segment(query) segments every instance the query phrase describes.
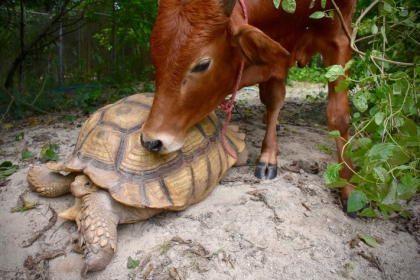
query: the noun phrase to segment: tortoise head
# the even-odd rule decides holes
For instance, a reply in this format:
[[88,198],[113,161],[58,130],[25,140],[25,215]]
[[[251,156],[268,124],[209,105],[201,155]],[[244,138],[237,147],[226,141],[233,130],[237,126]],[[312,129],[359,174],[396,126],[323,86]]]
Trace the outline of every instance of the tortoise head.
[[94,192],[95,192],[99,189],[92,181],[87,175],[80,175],[76,177],[74,181],[71,185],[71,192],[75,197],[80,198],[81,198]]

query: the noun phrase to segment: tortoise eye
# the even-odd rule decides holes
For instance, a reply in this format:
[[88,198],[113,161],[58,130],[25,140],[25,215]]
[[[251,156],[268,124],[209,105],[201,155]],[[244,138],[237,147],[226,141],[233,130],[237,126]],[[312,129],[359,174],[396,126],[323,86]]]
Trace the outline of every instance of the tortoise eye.
[[210,60],[203,60],[205,61],[201,61],[198,65],[195,66],[191,72],[193,73],[196,72],[202,72],[208,69],[208,68],[210,64]]
[[89,182],[88,180],[85,184],[85,186],[86,188],[90,186],[91,184],[90,180]]

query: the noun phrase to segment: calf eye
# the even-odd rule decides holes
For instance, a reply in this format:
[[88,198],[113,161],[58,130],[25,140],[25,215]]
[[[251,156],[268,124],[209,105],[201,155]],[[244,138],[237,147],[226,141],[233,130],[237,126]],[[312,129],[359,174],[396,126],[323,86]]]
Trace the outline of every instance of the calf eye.
[[202,61],[197,65],[195,66],[191,72],[193,73],[196,72],[201,72],[207,70],[210,64],[210,60],[204,60],[206,61]]

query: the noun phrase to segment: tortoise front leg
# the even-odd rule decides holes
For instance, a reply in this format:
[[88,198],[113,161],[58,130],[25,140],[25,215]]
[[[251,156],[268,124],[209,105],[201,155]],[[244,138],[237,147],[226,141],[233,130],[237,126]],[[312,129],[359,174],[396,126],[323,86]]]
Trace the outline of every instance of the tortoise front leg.
[[81,175],[76,177],[74,182],[71,185],[71,191],[76,198],[81,199],[82,203],[81,208],[81,213],[77,216],[78,231],[80,235],[79,243],[84,252],[84,263],[81,273],[84,277],[88,271],[99,271],[105,269],[111,260],[113,255],[116,250],[117,242],[117,234],[118,216],[113,212],[112,205],[112,198],[108,192],[101,190],[85,175]]
[[44,166],[38,166],[36,167],[31,167],[28,172],[27,179],[30,185],[31,190],[37,192],[40,196],[49,197],[56,197],[70,192],[70,186],[71,184],[79,173],[71,173],[65,176],[57,172],[51,170]]
[[80,245],[83,249],[85,254],[84,259],[84,263],[81,273],[84,277],[88,271],[99,271],[105,269],[111,260],[117,248],[117,224],[134,222],[146,219],[163,211],[162,209],[142,208],[136,208],[124,205],[114,200],[107,190],[100,189],[94,185],[90,179],[85,175],[76,176],[75,182],[71,184],[71,191],[73,195],[82,200],[81,211],[80,215],[76,215],[78,222],[78,230],[80,234]]

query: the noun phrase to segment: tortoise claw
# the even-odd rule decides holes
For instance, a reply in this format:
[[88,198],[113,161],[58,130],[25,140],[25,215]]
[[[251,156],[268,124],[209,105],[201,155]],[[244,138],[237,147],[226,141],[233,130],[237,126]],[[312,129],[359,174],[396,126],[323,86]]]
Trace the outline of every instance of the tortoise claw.
[[258,162],[255,169],[254,175],[259,179],[265,179],[263,178],[270,179],[274,179],[277,175],[277,164],[273,164],[264,162]]

